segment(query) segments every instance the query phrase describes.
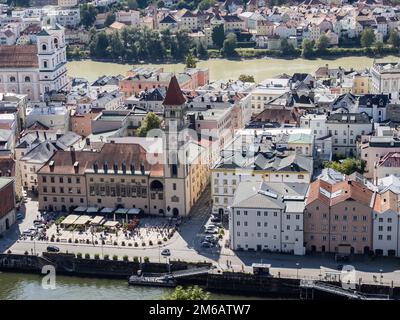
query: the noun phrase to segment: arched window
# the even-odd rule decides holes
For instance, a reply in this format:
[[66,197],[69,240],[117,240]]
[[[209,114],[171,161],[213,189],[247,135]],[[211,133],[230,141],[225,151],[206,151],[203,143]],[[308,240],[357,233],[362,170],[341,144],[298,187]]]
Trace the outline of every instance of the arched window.
[[43,63],[43,67],[46,68],[48,67],[47,61],[44,61]]
[[58,48],[58,39],[56,38],[54,38],[54,44],[55,48]]
[[29,76],[26,76],[25,78],[25,82],[31,82],[31,80]]
[[15,82],[16,80],[16,78],[12,76],[11,78],[10,76],[10,82]]
[[42,44],[42,50],[45,51],[47,50],[47,45],[46,44]]

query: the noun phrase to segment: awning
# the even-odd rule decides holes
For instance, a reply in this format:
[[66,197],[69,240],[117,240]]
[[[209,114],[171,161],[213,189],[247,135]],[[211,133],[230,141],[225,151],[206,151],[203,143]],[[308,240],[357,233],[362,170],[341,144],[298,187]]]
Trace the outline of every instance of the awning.
[[80,212],[81,213],[86,212],[87,208],[85,207],[76,207],[78,208],[74,209],[74,212]]
[[129,209],[124,208],[120,208],[116,210],[115,213],[118,214],[127,214],[127,213]]
[[90,223],[91,218],[89,216],[84,215],[80,216],[73,224],[76,225],[86,225],[89,221]]
[[63,225],[70,225],[74,224],[74,222],[80,217],[77,215],[69,215],[60,223]]
[[104,217],[100,216],[94,216],[96,217],[92,218],[90,224],[93,225],[99,225],[103,224],[105,220]]
[[112,208],[103,208],[100,212],[105,214],[109,214],[114,212],[114,209]]
[[120,224],[119,223],[118,221],[109,221],[105,222],[103,226],[106,227],[116,227]]
[[141,211],[141,209],[135,208],[131,208],[133,209],[129,209],[127,213],[133,215],[139,215]]
[[99,208],[93,207],[89,207],[86,212],[86,213],[90,214],[97,213],[99,210]]

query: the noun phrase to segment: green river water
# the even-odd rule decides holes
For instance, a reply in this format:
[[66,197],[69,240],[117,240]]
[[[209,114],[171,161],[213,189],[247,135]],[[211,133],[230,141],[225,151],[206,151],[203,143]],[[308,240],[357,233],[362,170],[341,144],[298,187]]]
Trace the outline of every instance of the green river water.
[[[129,286],[127,280],[102,279],[92,278],[86,278],[63,276],[56,276],[56,289],[46,289],[42,287],[42,278],[40,275],[13,273],[0,273],[0,300],[158,300],[163,298],[166,294],[172,290],[168,288]],[[222,300],[248,299],[252,297],[235,296],[216,294],[212,294],[211,299]],[[256,300],[261,298],[252,298]]]
[[[296,72],[314,73],[319,66],[323,66],[327,64],[332,68],[340,66],[347,69],[353,68],[359,70],[372,66],[373,57],[345,57],[331,60],[321,59],[308,60],[299,58],[297,59],[257,59],[237,61],[236,60],[214,59],[198,62],[197,66],[209,68],[211,80],[236,80],[240,74],[249,74],[254,76],[256,81],[260,81],[283,73],[292,74]],[[72,61],[67,64],[70,77],[84,77],[91,81],[95,80],[102,75],[116,75],[120,74],[125,75],[127,71],[138,65],[101,62],[86,60],[81,61]],[[139,66],[159,66],[164,67],[164,71],[175,72],[181,72],[184,68],[184,64],[181,63],[177,64],[144,64]],[[376,60],[379,61],[400,61],[399,57],[391,56],[387,56]]]

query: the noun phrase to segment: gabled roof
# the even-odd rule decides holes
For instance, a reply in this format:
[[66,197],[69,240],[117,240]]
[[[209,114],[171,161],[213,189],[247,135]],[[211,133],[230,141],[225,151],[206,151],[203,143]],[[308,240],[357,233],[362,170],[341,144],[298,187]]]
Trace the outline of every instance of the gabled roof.
[[165,97],[163,104],[164,105],[172,105],[176,106],[183,105],[186,101],[186,100],[182,92],[176,77],[177,76],[173,75],[170,81]]
[[307,200],[307,205],[318,199],[323,202],[330,206],[332,206],[347,200],[352,200],[371,208],[374,203],[374,193],[361,183],[356,181],[351,180],[339,182],[334,184],[330,184],[329,182],[321,180],[316,180],[311,184],[310,189],[309,196]]
[[177,23],[176,19],[169,14],[163,18],[160,22],[161,23]]
[[34,130],[32,131],[41,130],[49,130],[49,127],[48,127],[39,121],[36,121],[30,125],[26,130]]

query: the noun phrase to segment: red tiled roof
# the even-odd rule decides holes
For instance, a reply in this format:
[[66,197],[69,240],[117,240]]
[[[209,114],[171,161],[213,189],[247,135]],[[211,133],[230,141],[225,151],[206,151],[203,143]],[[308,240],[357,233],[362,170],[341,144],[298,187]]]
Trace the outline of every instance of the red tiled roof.
[[400,166],[400,153],[398,152],[390,152],[388,153],[380,159],[377,165],[379,167],[395,167],[399,168]]
[[7,176],[11,176],[11,177],[15,176],[15,162],[12,158],[8,157],[4,158],[0,158],[0,176],[7,177]]
[[140,144],[127,144],[105,143],[100,152],[84,151],[57,151],[47,164],[40,169],[40,173],[51,173],[49,165],[50,161],[54,161],[54,173],[67,174],[74,174],[74,164],[77,160],[79,164],[78,174],[82,174],[86,171],[84,170],[93,168],[93,164],[97,161],[99,169],[103,169],[103,164],[107,162],[109,170],[112,171],[114,163],[117,163],[120,171],[122,167],[121,165],[124,160],[128,171],[130,170],[130,165],[134,163],[135,170],[139,170],[141,164],[143,164],[146,171],[150,171],[150,176],[163,176],[163,163],[151,164],[147,161],[147,152]]
[[252,117],[252,121],[270,122],[285,123],[290,123],[294,124],[298,123],[301,115],[298,111],[296,107],[292,109],[265,109],[258,114]]
[[37,68],[38,66],[37,48],[36,45],[13,45],[9,46],[5,45],[0,45],[0,68]]
[[[306,205],[307,205],[318,199],[328,205],[333,206],[341,202],[348,200],[353,200],[370,207],[373,194],[373,192],[359,182],[348,180],[332,184],[322,180],[317,180],[310,184],[310,189],[309,194]],[[337,192],[337,196],[329,198],[320,190],[323,189],[332,194]]]
[[186,101],[186,100],[182,92],[176,77],[175,74],[171,79],[167,90],[165,98],[163,102],[163,105],[183,105]]

